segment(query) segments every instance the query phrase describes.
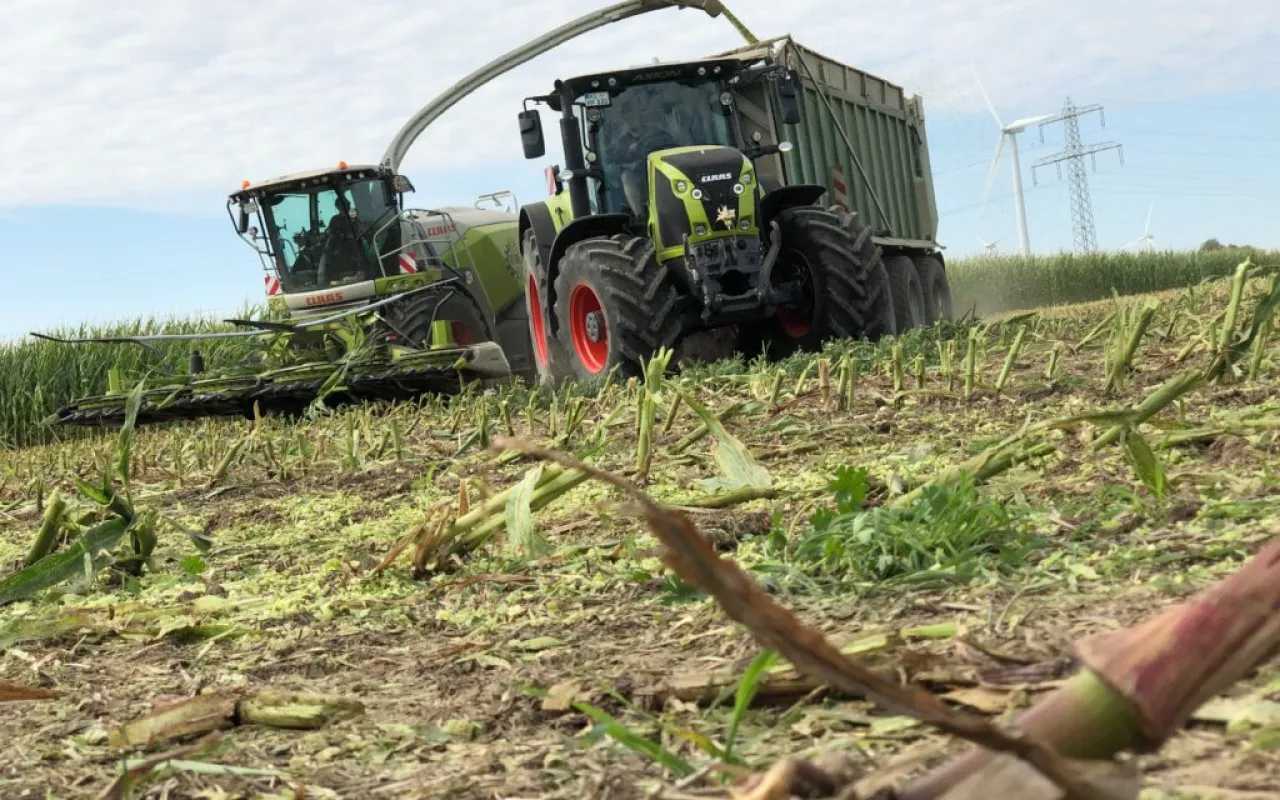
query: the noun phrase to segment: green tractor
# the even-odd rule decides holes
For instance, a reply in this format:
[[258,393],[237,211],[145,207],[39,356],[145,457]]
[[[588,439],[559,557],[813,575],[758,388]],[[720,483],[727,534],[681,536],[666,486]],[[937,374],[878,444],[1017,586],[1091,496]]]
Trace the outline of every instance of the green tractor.
[[543,157],[546,147],[540,115],[530,104],[544,104],[559,114],[565,165],[547,168],[549,199],[521,207],[519,225],[530,330],[539,377],[550,381],[592,379],[613,371],[634,375],[659,347],[676,347],[689,337],[707,331],[729,338],[733,348],[752,356],[764,350],[773,358],[819,349],[829,338],[876,337],[897,332],[888,276],[871,232],[854,213],[818,204],[827,187],[804,183],[784,185],[757,162],[790,150],[790,142],[764,142],[743,132],[737,106],[744,96],[767,97],[781,124],[796,125],[802,116],[797,71],[777,59],[735,56],[616,70],[556,81],[550,94],[527,98],[518,120],[526,159]]

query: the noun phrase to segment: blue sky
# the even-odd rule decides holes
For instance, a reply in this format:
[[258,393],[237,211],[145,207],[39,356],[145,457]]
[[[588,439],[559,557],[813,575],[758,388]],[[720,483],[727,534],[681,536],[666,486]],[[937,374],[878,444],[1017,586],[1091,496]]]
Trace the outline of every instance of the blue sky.
[[[262,297],[262,273],[255,254],[235,236],[222,204],[239,182],[333,163],[377,160],[393,132],[418,105],[486,59],[597,4],[599,0],[533,0],[514,9],[495,0],[374,1],[334,16],[298,0],[230,1],[216,8],[188,0],[111,8],[87,0],[17,0],[10,25],[0,36],[0,114],[10,122],[0,140],[16,169],[0,176],[0,341],[63,325],[151,315],[228,314]],[[924,96],[941,222],[939,237],[953,258],[980,250],[979,235],[1010,253],[1017,248],[1008,157],[999,167],[987,206],[980,205],[997,132],[967,68],[974,63],[1004,120],[1057,111],[1068,93],[1077,104],[1105,103],[1106,127],[1093,114],[1080,121],[1085,142],[1116,140],[1124,145],[1125,166],[1107,152],[1090,178],[1099,246],[1114,249],[1139,237],[1153,205],[1151,231],[1159,247],[1192,248],[1207,239],[1280,247],[1274,215],[1280,204],[1280,11],[1272,2],[1239,2],[1228,20],[1189,0],[1076,3],[1072,12],[1049,0],[913,2],[849,15],[843,0],[794,0],[780,19],[771,0],[737,0],[733,10],[762,36],[788,32],[826,54],[883,75]],[[521,97],[546,90],[552,76],[664,58],[695,57],[737,45],[731,27],[695,12],[666,10],[606,28],[519,68],[452,109],[413,149],[404,167],[419,189],[414,204],[468,203],[479,193],[508,187],[526,202],[544,195],[542,166],[521,160],[514,118]],[[1049,167],[1033,186],[1029,164],[1062,146],[1062,126],[1020,136],[1031,243],[1037,253],[1071,247],[1067,184]],[[386,33],[362,38],[348,32],[380,28]]]

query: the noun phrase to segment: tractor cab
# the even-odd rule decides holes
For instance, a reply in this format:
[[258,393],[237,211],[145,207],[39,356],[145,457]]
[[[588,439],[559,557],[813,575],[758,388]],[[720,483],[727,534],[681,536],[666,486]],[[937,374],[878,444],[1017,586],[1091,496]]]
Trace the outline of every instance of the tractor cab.
[[[626,214],[642,225],[649,215],[648,156],[663,150],[703,176],[729,174],[736,179],[742,171],[743,155],[752,160],[770,149],[759,142],[746,141],[738,123],[737,99],[746,87],[776,76],[783,69],[767,61],[754,62],[734,57],[675,63],[659,63],[556,81],[554,92],[525,101],[544,104],[562,115],[562,130],[571,118],[577,134],[565,136],[567,171],[551,170],[557,186],[580,176],[584,181],[586,208],[575,212],[575,218],[587,214]],[[545,148],[538,111],[527,109],[519,116],[526,158],[538,158]],[[665,183],[669,170],[659,169],[657,179]],[[727,189],[735,182],[726,176]]]
[[582,132],[591,213],[625,213],[640,220],[647,216],[647,189],[646,168],[648,155],[657,151],[696,146],[704,148],[734,147],[737,138],[727,81],[738,72],[739,62],[730,61],[707,64],[658,65],[616,73],[575,78],[562,83],[560,91],[546,98],[548,106],[560,112],[564,99],[572,97],[572,110]]

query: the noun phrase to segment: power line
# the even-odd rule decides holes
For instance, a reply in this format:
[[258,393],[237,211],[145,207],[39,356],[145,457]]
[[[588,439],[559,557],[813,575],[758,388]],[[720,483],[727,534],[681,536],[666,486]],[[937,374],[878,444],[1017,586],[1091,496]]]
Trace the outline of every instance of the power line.
[[1251,198],[1274,197],[1276,191],[1280,191],[1280,186],[1273,190],[1261,187],[1251,187],[1245,190],[1227,191],[1170,189],[1165,187],[1130,185],[1103,185],[1094,188],[1096,192],[1112,194],[1132,194],[1193,197],[1226,199],[1231,198],[1242,199]]
[[1225,151],[1210,152],[1206,151],[1181,151],[1155,150],[1142,147],[1135,148],[1130,144],[1129,149],[1144,153],[1195,158],[1215,158],[1219,157],[1227,158],[1262,159],[1280,159],[1280,153],[1245,153]]
[[[1280,181],[1280,174],[1272,172],[1237,172],[1208,169],[1185,169],[1173,167],[1135,166],[1127,163],[1124,172],[1132,172],[1144,174],[1154,178],[1164,177],[1203,180],[1209,178],[1219,178],[1231,180],[1261,181],[1272,182]],[[1117,171],[1101,170],[1097,173],[1101,178],[1121,174]]]
[[1186,132],[1164,131],[1152,131],[1125,128],[1121,129],[1112,129],[1121,132],[1133,134],[1156,136],[1166,136],[1220,140],[1225,139],[1271,143],[1280,143],[1280,138],[1244,136],[1239,135],[1222,133],[1206,134]]
[[933,174],[935,177],[952,173],[981,166],[985,166],[989,164],[989,160],[983,160],[967,164],[934,171]]
[[1096,234],[1087,179],[1083,163],[1085,156],[1089,156],[1096,170],[1096,154],[1113,149],[1119,151],[1122,165],[1123,159],[1122,145],[1113,141],[1089,145],[1083,145],[1079,128],[1079,116],[1096,111],[1101,115],[1104,106],[1097,104],[1080,108],[1075,106],[1068,96],[1061,112],[1039,124],[1042,136],[1044,126],[1060,121],[1064,124],[1065,136],[1065,147],[1060,153],[1037,160],[1032,166],[1034,183],[1037,167],[1052,165],[1057,165],[1061,177],[1061,164],[1065,161],[1068,169],[1074,242],[1076,249],[1082,252],[1092,252],[1097,249]]

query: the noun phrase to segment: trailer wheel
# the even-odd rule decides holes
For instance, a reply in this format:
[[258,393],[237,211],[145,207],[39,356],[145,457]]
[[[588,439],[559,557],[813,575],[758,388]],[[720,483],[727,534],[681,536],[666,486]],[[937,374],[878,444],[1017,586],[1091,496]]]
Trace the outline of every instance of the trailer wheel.
[[643,238],[616,235],[605,238],[591,238],[570,246],[564,254],[556,280],[556,311],[560,324],[559,337],[571,370],[579,380],[597,380],[616,370],[623,377],[642,374],[644,362],[662,347],[673,348],[681,330],[677,294],[665,269],[657,263],[653,243]]
[[872,341],[876,341],[885,336],[892,336],[898,333],[897,321],[888,272],[881,258],[876,258],[869,272],[867,282],[867,300],[864,317],[866,321],[865,337]]
[[910,329],[928,325],[925,297],[920,276],[912,260],[908,256],[900,255],[894,257],[886,264],[893,303],[898,325],[898,333],[903,333]]
[[861,223],[858,212],[847,212],[836,205],[830,210],[841,215],[841,226],[854,237],[860,259],[867,267],[866,289],[861,311],[864,324],[862,335],[874,342],[882,337],[896,335],[899,331],[891,284],[880,247],[873,242],[871,229]]
[[917,256],[914,262],[921,280],[928,324],[934,324],[942,320],[951,321],[954,317],[949,281],[942,263],[935,255]]
[[875,246],[868,231],[864,235],[847,227],[840,215],[816,206],[802,206],[784,210],[777,217],[782,236],[782,250],[772,272],[772,282],[776,285],[799,281],[802,300],[779,308],[772,319],[759,326],[748,326],[740,340],[740,348],[748,355],[756,355],[763,349],[770,358],[783,358],[797,351],[817,352],[827,340],[859,336],[864,334],[868,269],[875,257]]
[[568,365],[568,357],[559,341],[551,334],[550,309],[547,303],[549,288],[538,242],[533,229],[529,227],[522,237],[521,252],[524,266],[525,298],[533,357],[537,378],[540,382],[556,385],[574,375]]

